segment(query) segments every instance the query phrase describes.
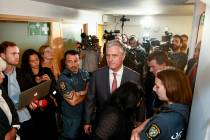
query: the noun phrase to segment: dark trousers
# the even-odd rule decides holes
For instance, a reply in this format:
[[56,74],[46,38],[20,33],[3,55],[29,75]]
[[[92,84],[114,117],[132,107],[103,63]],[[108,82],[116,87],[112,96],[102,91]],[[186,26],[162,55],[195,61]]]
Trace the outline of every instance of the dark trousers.
[[33,139],[32,136],[33,138],[32,131],[32,123],[31,119],[29,120],[24,122],[20,124],[20,128],[18,132],[19,136],[20,136],[21,140],[32,140]]

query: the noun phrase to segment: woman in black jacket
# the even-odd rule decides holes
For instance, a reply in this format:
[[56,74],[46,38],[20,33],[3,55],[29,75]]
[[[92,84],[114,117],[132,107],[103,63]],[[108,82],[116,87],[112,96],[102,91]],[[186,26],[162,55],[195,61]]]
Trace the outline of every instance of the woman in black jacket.
[[143,97],[144,93],[142,89],[137,85],[134,83],[130,82],[126,82],[113,92],[111,97],[105,106],[103,111],[101,113],[97,124],[96,129],[94,136],[94,140],[128,140],[130,139],[131,131],[134,127],[135,116],[136,110],[143,102]]
[[[40,56],[38,52],[32,49],[27,49],[23,54],[22,59],[21,68],[25,75],[24,80],[25,78],[24,88],[25,90],[30,88],[43,82],[48,80],[52,80],[51,89],[50,87],[49,93],[48,95],[29,105],[30,109],[31,109],[30,112],[32,117],[33,127],[34,132],[37,134],[33,136],[34,139],[38,140],[56,140],[58,139],[58,135],[57,131],[55,114],[56,110],[58,107],[58,103],[56,99],[55,92],[55,86],[56,82],[54,76],[52,72],[49,68],[42,68],[40,64]],[[44,103],[48,102],[46,106],[42,106],[43,101]]]

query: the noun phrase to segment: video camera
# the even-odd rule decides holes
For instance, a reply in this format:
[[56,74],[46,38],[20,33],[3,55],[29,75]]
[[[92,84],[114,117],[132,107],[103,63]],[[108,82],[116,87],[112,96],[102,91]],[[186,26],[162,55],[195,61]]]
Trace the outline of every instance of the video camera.
[[167,31],[165,31],[165,37],[167,42],[170,42],[173,35],[173,34]]
[[83,47],[83,49],[85,49],[89,47],[90,48],[91,48],[94,47],[92,48],[96,47],[95,44],[99,42],[99,40],[95,35],[91,36],[92,35],[87,35],[86,33],[82,33],[81,35],[81,39],[82,39],[81,43]]
[[106,29],[104,32],[103,39],[106,39],[107,41],[114,40],[116,35],[121,32],[119,31],[121,30],[115,30],[112,32],[113,31],[108,32]]
[[162,41],[166,43],[161,44],[161,46],[160,46],[162,50],[163,50],[168,52],[172,46],[171,41],[171,37],[172,39],[173,34],[167,31],[165,31],[165,36],[162,36]]

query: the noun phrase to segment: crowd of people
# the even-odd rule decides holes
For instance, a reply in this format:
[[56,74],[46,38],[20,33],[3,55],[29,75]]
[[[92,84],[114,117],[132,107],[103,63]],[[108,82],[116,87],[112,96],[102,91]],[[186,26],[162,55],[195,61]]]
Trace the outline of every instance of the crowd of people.
[[[52,48],[48,45],[44,45],[40,46],[39,50],[28,49],[23,52],[20,68],[17,67],[20,60],[20,48],[13,42],[5,41],[0,44],[0,129],[0,139],[5,140],[84,140],[122,140],[173,139],[184,139],[186,133],[192,97],[192,92],[194,87],[195,75],[197,69],[198,55],[188,62],[187,57],[187,35],[173,35],[170,51],[166,51],[159,46],[151,46],[148,53],[135,36],[128,37],[124,34],[122,35],[117,35],[115,39],[107,40],[102,51],[96,38],[92,47],[81,46],[85,44],[77,43],[78,47],[73,50],[67,50],[60,65],[55,61]],[[52,81],[49,91],[47,95],[37,100],[32,100],[28,105],[23,108],[18,108],[19,100],[19,96],[21,92],[48,80]],[[47,102],[46,106],[39,105],[44,101]],[[199,43],[196,49],[200,49]]]

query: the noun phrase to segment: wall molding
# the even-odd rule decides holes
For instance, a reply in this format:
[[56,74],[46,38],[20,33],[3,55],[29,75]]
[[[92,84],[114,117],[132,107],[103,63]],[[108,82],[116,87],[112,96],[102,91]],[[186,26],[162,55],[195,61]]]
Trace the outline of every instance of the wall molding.
[[24,22],[59,22],[59,20],[57,19],[50,18],[38,17],[28,16],[12,15],[4,14],[0,14],[0,21],[9,21]]

